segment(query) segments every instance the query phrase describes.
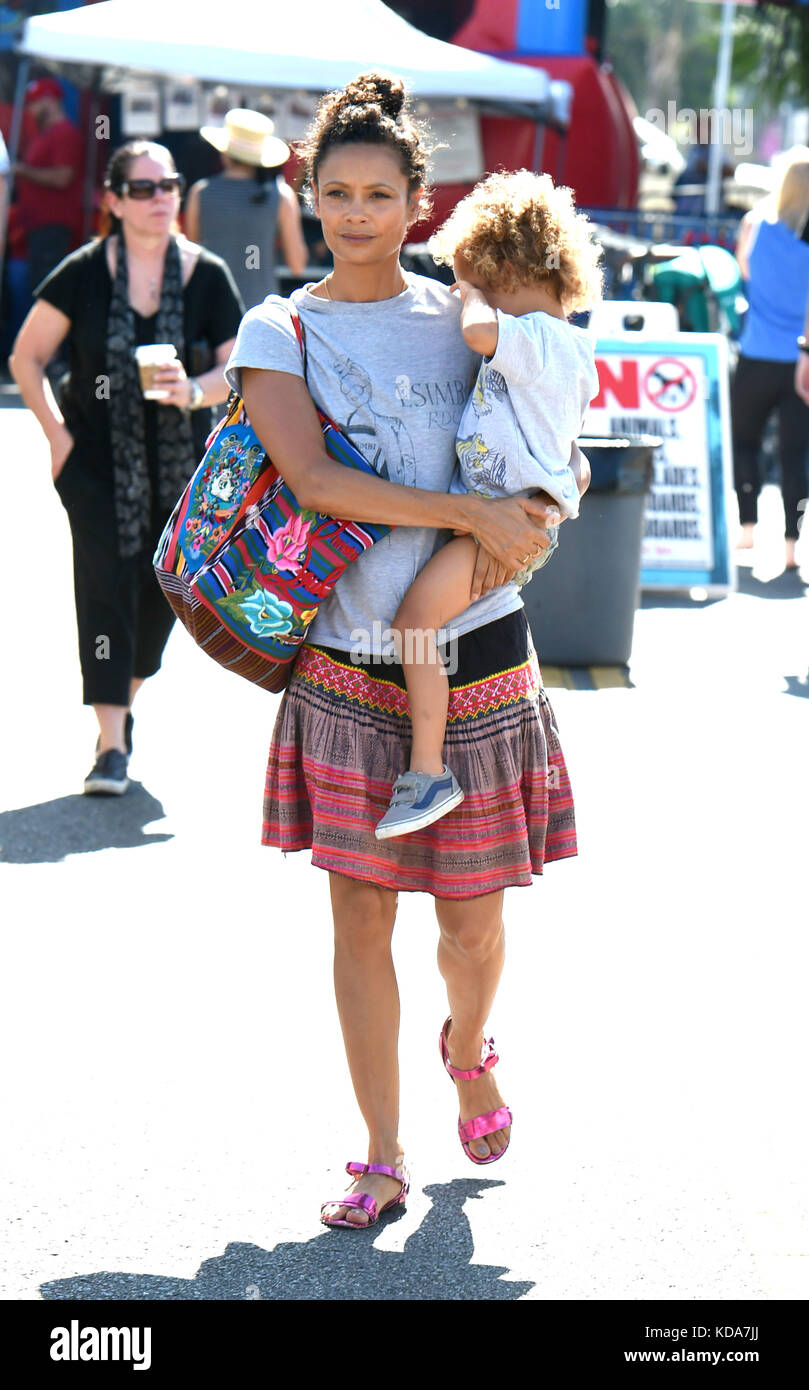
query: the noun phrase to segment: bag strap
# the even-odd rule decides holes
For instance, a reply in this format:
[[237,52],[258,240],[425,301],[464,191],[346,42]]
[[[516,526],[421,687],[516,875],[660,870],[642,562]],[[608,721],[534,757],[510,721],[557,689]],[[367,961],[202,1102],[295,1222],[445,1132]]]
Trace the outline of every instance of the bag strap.
[[297,309],[290,301],[289,306],[290,315],[302,356],[304,373],[304,380],[306,380],[306,352],[304,330]]
[[[230,423],[241,411],[244,402],[235,389],[231,389],[226,404],[226,415],[213,432],[206,444],[206,448],[221,425],[226,422]],[[288,308],[302,356],[304,371],[304,380],[306,380],[306,352],[304,331],[297,310],[290,302]],[[238,410],[233,409],[238,403]]]

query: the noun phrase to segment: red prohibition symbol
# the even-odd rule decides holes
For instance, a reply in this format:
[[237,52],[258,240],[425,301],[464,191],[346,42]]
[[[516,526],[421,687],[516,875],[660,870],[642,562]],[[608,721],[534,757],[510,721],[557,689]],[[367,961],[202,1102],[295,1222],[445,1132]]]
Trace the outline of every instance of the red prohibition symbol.
[[683,410],[689,407],[697,395],[697,384],[695,376],[688,366],[678,359],[670,358],[663,358],[654,363],[647,372],[644,378],[644,389],[650,401],[660,409],[671,413]]

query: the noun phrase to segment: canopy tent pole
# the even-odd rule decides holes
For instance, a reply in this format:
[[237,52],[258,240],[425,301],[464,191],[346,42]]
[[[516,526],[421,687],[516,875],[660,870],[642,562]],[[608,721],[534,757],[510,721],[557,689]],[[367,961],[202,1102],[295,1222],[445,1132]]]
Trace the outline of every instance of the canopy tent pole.
[[86,148],[85,170],[82,194],[82,237],[84,242],[90,238],[93,218],[93,201],[98,169],[98,156],[100,140],[98,135],[97,122],[100,107],[101,77],[99,69],[95,69],[89,94],[89,103],[88,138]]
[[[714,107],[720,132],[724,126],[723,114],[726,110],[733,51],[733,23],[735,15],[735,0],[730,0],[722,6],[722,19],[714,91]],[[716,216],[719,211],[723,158],[723,146],[716,129],[712,129],[710,135],[705,210],[708,216]]]
[[546,128],[544,121],[537,121],[535,135],[533,157],[533,170],[537,172],[541,172],[543,168],[543,160]]
[[10,165],[9,176],[9,183],[4,214],[4,233],[0,250],[0,281],[2,277],[7,248],[7,236],[14,181],[14,169],[18,156],[24,106],[24,98],[31,61],[29,57],[22,56],[17,71],[15,88],[14,105],[10,131],[8,152]]

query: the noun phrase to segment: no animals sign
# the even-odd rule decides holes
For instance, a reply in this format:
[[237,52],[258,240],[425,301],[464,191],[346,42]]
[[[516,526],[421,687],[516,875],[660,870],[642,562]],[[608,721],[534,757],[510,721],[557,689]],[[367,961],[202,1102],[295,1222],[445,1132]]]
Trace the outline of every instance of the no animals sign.
[[644,588],[688,588],[699,586],[714,592],[725,592],[735,584],[727,533],[727,504],[732,485],[732,462],[728,419],[727,344],[720,334],[676,334],[667,342],[629,333],[598,340],[596,352],[600,389],[588,412],[583,433],[595,436],[655,434],[664,440],[655,455],[654,481],[646,505],[641,582]]

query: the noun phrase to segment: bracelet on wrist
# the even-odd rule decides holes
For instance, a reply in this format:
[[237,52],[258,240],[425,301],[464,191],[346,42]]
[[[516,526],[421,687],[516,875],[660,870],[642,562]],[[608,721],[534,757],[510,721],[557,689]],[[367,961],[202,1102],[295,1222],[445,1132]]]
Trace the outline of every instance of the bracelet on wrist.
[[188,409],[193,411],[199,408],[203,403],[205,391],[200,382],[194,378],[190,378],[191,394]]
[[809,340],[804,336],[802,335],[797,338],[797,345],[801,352],[809,354]]

